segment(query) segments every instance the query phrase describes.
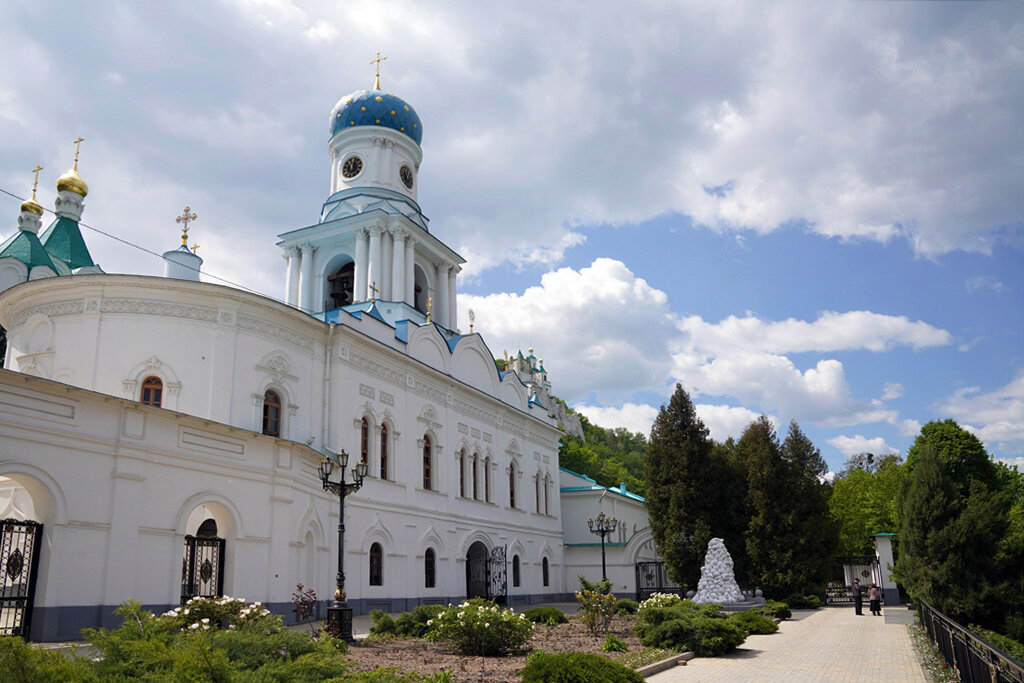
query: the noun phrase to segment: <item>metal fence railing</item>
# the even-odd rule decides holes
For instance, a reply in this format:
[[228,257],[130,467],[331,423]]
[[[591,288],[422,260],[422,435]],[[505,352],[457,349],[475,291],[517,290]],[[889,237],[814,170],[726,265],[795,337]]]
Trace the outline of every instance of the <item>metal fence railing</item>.
[[919,601],[918,617],[929,639],[935,644],[947,664],[964,683],[1024,683],[1024,665],[941,613],[924,601]]

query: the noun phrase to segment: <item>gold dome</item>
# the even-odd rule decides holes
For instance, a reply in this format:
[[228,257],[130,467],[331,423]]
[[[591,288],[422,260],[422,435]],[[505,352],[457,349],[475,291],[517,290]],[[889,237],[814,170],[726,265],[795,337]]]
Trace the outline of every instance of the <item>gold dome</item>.
[[88,186],[74,168],[63,175],[57,180],[56,187],[58,191],[68,190],[76,193],[84,197],[88,194]]
[[40,216],[43,214],[43,208],[32,198],[21,203],[20,208],[20,212],[30,212]]

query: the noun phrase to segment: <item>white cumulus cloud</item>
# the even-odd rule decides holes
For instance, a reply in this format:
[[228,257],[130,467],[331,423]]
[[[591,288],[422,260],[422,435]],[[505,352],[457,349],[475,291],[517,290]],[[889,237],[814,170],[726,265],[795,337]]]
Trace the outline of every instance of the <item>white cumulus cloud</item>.
[[581,404],[574,406],[574,410],[586,416],[591,423],[606,428],[622,427],[632,432],[639,432],[646,437],[650,435],[651,426],[658,413],[658,408],[649,405],[627,402],[619,407],[604,407]]
[[977,386],[960,389],[937,406],[938,412],[954,418],[988,444],[998,444],[1005,450],[1011,452],[1024,452],[1024,370],[1020,370],[1006,385],[986,394]]
[[899,449],[894,448],[886,443],[883,437],[868,438],[859,434],[852,436],[841,435],[828,440],[828,442],[835,447],[847,457],[866,452],[878,455],[899,453]]

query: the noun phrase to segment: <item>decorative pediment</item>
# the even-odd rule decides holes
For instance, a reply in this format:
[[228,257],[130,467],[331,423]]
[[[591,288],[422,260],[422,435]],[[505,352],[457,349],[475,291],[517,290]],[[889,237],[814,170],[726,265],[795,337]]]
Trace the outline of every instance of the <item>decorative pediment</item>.
[[275,353],[256,365],[256,369],[270,374],[275,382],[279,384],[284,384],[286,380],[290,380],[294,381],[298,379],[293,373],[291,363],[282,353]]

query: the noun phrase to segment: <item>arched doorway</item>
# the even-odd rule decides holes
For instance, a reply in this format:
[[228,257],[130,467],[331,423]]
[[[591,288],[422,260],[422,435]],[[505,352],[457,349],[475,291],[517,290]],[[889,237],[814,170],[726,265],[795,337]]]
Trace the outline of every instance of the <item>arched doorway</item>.
[[31,632],[31,621],[37,587],[40,559],[43,549],[42,539],[43,524],[35,519],[40,513],[45,514],[53,508],[52,499],[40,482],[28,477],[11,478],[0,475],[0,636],[20,636],[28,639]]
[[414,298],[413,305],[416,310],[425,314],[427,311],[427,305],[429,284],[426,274],[420,265],[414,265]]
[[483,542],[477,540],[469,547],[466,557],[466,582],[467,598],[481,597],[485,598],[489,597],[489,587],[488,572],[489,552]]
[[184,538],[181,579],[181,605],[195,597],[218,597],[224,594],[224,583],[226,559],[226,543],[225,536],[229,536],[233,526],[231,518],[222,504],[210,502],[198,506],[191,511],[186,524],[186,530],[195,530],[186,534]]
[[353,303],[354,277],[354,262],[350,261],[341,266],[331,274],[327,274],[325,309],[329,310]]

